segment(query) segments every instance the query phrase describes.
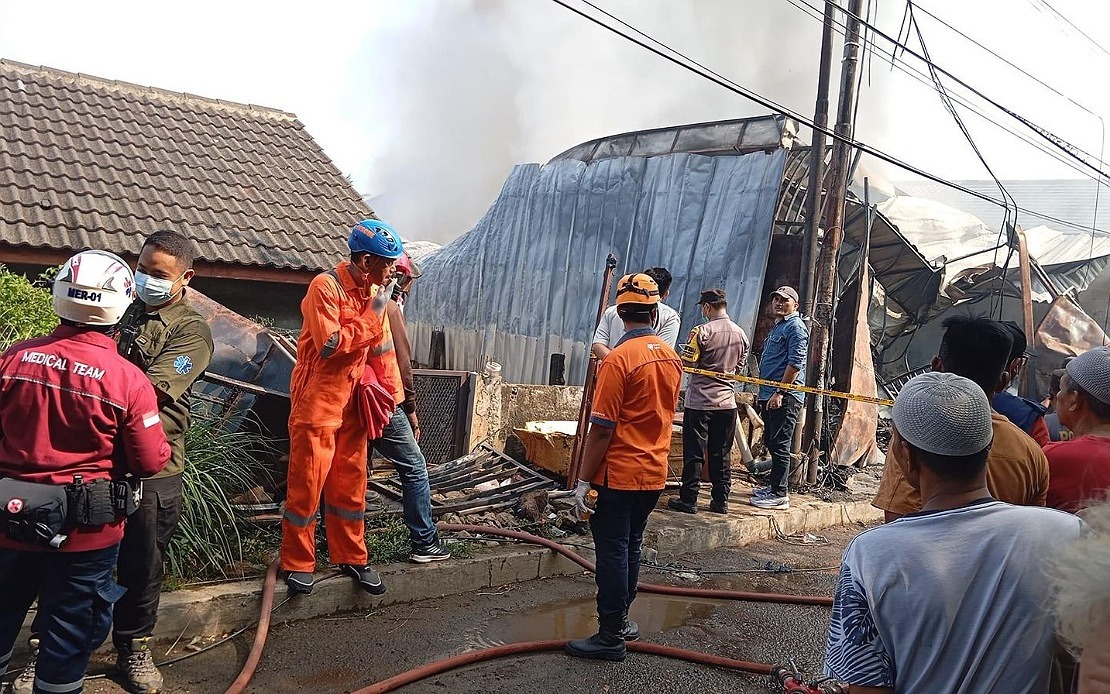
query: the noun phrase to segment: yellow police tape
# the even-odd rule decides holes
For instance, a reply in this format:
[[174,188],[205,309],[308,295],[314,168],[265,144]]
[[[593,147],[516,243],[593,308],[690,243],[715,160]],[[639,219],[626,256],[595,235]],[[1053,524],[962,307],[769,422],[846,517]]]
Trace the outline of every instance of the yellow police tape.
[[684,372],[692,374],[696,374],[720,379],[736,381],[756,385],[773,387],[778,389],[798,391],[866,403],[890,406],[894,404],[894,400],[822,389],[762,379],[754,377],[718,372],[690,367],[685,367]]

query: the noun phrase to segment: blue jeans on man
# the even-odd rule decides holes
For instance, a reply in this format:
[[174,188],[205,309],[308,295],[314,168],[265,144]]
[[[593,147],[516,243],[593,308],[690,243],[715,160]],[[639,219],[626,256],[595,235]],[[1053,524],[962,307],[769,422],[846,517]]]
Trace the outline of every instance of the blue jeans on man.
[[111,625],[113,604],[126,592],[111,579],[118,555],[118,544],[107,548],[80,552],[29,551],[0,548],[0,653],[0,675],[5,674],[13,652],[15,642],[31,604],[38,598],[39,651],[34,692],[69,693],[82,691],[85,672],[91,655],[106,639]]
[[764,425],[764,439],[772,460],[770,483],[771,492],[777,496],[786,496],[788,492],[792,458],[791,453],[795,428],[802,408],[802,402],[791,395],[785,395],[779,408],[770,409],[765,401],[760,403]]
[[394,464],[402,487],[402,499],[403,519],[409,531],[413,547],[426,547],[437,543],[437,533],[431,511],[431,495],[426,460],[418,445],[408,418],[399,406],[393,413],[380,438],[370,442],[371,448]]

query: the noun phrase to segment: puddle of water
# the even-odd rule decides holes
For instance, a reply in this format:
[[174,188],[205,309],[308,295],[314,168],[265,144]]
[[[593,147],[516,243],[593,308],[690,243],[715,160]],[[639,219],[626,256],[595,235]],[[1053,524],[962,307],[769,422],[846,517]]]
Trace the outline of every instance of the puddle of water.
[[[507,643],[536,640],[582,638],[592,635],[597,632],[596,603],[593,597],[565,604],[545,607],[493,621],[483,631],[483,640]],[[628,616],[639,624],[641,633],[655,633],[680,626],[694,620],[705,619],[712,615],[718,604],[712,601],[651,594],[639,593]]]

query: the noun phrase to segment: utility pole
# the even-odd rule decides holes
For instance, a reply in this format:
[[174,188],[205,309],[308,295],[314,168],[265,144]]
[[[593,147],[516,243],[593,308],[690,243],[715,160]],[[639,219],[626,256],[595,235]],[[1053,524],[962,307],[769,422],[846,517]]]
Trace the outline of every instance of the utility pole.
[[[809,361],[816,387],[825,388],[827,383],[829,346],[832,334],[834,314],[834,297],[837,280],[837,267],[843,236],[844,204],[848,183],[850,147],[843,139],[836,139],[832,146],[828,192],[829,202],[826,206],[825,233],[816,275],[817,291],[813,305],[813,320],[810,341]],[[860,23],[857,18],[861,13],[862,0],[849,0],[846,24],[837,120],[834,131],[839,138],[853,139],[854,125],[852,121],[855,109],[857,76],[860,46]],[[813,396],[811,454],[806,478],[811,484],[816,481],[819,452],[812,444],[821,441],[825,414],[824,397]]]
[[[825,167],[826,131],[828,124],[829,98],[834,29],[834,2],[826,2],[824,14],[817,92],[814,116],[814,127],[810,149],[806,207],[805,243],[802,250],[799,287],[802,304],[799,309],[804,315],[812,318],[817,285],[816,278],[823,199],[823,190]],[[791,459],[804,448],[808,451],[813,440],[813,418],[812,411],[816,395],[807,395],[808,412],[799,423],[806,432],[800,439],[795,435]],[[807,378],[807,385],[814,386],[814,370],[810,369]],[[793,484],[800,481],[800,471],[796,479],[792,479]]]

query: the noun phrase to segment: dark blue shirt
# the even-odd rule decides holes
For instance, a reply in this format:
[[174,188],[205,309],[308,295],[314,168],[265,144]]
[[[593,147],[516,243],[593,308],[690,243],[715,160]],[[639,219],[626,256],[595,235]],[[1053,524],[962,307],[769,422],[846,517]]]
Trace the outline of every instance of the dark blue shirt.
[[[760,364],[759,377],[767,380],[782,381],[787,366],[795,366],[798,372],[793,382],[798,385],[805,385],[805,368],[809,336],[808,331],[799,314],[795,312],[785,317],[777,323],[768,335],[764,343]],[[758,398],[761,402],[767,400],[777,392],[776,387],[760,386]],[[804,400],[804,393],[797,391],[786,391],[800,402]]]

